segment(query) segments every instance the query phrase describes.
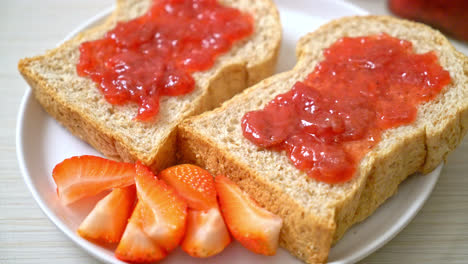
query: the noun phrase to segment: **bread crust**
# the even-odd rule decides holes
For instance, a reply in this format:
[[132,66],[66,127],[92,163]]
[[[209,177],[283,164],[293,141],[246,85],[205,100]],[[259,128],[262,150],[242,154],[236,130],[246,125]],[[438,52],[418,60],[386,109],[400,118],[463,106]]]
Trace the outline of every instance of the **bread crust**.
[[[193,162],[203,166],[215,173],[224,174],[234,180],[257,201],[271,211],[283,217],[284,228],[281,232],[280,244],[297,257],[308,263],[322,263],[326,261],[331,246],[339,240],[352,225],[363,220],[373,213],[385,200],[395,194],[400,183],[410,175],[416,172],[426,173],[432,171],[460,143],[467,131],[468,123],[468,86],[467,67],[468,59],[454,48],[442,34],[424,25],[390,17],[379,16],[341,18],[324,25],[314,32],[302,37],[297,46],[298,63],[291,71],[273,76],[246,90],[215,110],[190,118],[179,125],[178,148],[181,154],[180,162]],[[228,125],[216,125],[221,127],[211,131],[201,128],[211,121],[216,123],[231,122],[235,119],[238,125],[243,113],[237,114],[244,106],[247,111],[260,108],[268,99],[259,100],[253,99],[263,95],[267,98],[271,98],[286,89],[276,92],[274,88],[268,89],[279,82],[284,83],[298,78],[296,73],[308,69],[312,70],[314,64],[320,57],[325,42],[329,45],[335,41],[333,33],[348,27],[352,28],[363,23],[373,23],[376,32],[381,28],[398,37],[406,28],[411,32],[417,32],[416,44],[426,40],[418,34],[426,34],[428,39],[435,44],[431,47],[440,54],[443,64],[451,68],[450,64],[457,65],[451,72],[453,83],[436,98],[418,109],[418,115],[432,115],[430,120],[418,120],[414,124],[386,131],[383,136],[383,140],[361,160],[359,171],[350,183],[342,185],[346,194],[344,199],[333,201],[325,214],[314,216],[287,193],[287,189],[279,185],[282,181],[268,176],[272,171],[252,168],[257,161],[250,157],[265,156],[268,150],[260,149],[244,139],[236,139],[241,136],[240,125],[233,128]],[[231,132],[224,138],[216,138],[216,133],[220,133],[224,128]],[[307,195],[305,186],[296,186],[295,191]],[[239,142],[244,144],[246,151],[239,153]],[[293,166],[288,165],[277,159],[281,166]],[[298,177],[306,177],[296,169]],[[248,105],[242,102],[255,101]],[[343,32],[341,36],[346,36],[348,32]],[[461,63],[464,70],[458,69]],[[448,57],[456,59],[450,62]],[[232,141],[229,136],[237,138]],[[367,35],[359,32],[356,34]]]
[[[41,63],[45,58],[49,58],[58,52],[69,49],[90,36],[96,35],[101,36],[105,32],[113,28],[117,21],[124,21],[136,17],[141,11],[126,12],[134,3],[142,6],[135,9],[148,8],[151,1],[118,0],[116,9],[102,24],[83,32],[55,49],[48,52],[44,55],[20,60],[18,64],[19,71],[30,86],[35,97],[46,111],[73,134],[88,143],[94,148],[109,158],[131,162],[139,160],[156,171],[160,170],[174,164],[176,160],[176,125],[166,128],[161,133],[167,134],[154,147],[153,151],[142,151],[135,148],[132,142],[106,126],[102,120],[87,114],[82,111],[71,102],[58,95],[55,89],[48,79],[45,74],[41,74],[33,69],[33,64]],[[196,97],[192,102],[192,107],[183,113],[183,117],[194,115],[216,107],[221,103],[247,87],[272,74],[276,65],[281,37],[281,29],[278,11],[271,0],[261,0],[257,4],[269,10],[264,11],[276,21],[275,27],[261,30],[270,30],[274,36],[272,49],[266,51],[266,56],[256,61],[249,61],[249,58],[241,58],[223,66],[217,70],[201,88],[200,96]],[[243,2],[238,5],[248,5],[251,0],[226,0],[221,2],[229,6],[234,2]],[[86,89],[98,89],[93,86]],[[253,14],[255,20],[260,19]]]

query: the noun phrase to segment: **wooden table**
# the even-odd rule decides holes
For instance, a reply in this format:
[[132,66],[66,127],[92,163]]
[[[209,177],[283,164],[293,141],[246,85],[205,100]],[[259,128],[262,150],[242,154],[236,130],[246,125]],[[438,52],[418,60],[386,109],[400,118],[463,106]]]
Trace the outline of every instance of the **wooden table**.
[[[17,61],[22,57],[36,55],[53,46],[79,24],[110,5],[114,0],[44,0],[40,1],[26,0],[7,0],[1,2],[0,15],[0,110],[1,123],[0,137],[0,263],[99,263],[72,243],[48,220],[38,207],[24,184],[17,164],[15,152],[15,134],[16,118],[20,101],[27,86],[16,70]],[[398,235],[390,242],[378,251],[362,261],[362,263],[468,263],[468,136],[459,148],[451,154],[432,195],[416,218]],[[379,0],[351,0],[356,4],[378,14],[385,14],[384,2]],[[468,54],[468,46],[456,45],[461,49]]]

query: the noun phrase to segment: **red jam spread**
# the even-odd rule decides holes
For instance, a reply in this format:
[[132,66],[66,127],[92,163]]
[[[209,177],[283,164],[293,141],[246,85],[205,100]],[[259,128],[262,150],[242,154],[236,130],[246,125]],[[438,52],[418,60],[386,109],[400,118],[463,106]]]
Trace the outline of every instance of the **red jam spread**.
[[80,76],[89,77],[96,83],[109,103],[119,105],[131,102],[138,104],[139,108],[136,119],[142,121],[152,121],[159,111],[159,101],[161,96],[176,96],[190,93],[194,88],[195,82],[191,74],[198,71],[203,71],[212,67],[217,56],[230,50],[234,42],[247,37],[253,33],[253,20],[251,16],[233,8],[222,6],[215,0],[155,0],[151,8],[145,15],[129,21],[119,23],[101,39],[85,42],[80,47],[80,58],[77,67],[77,71]]
[[346,37],[339,40],[324,51],[324,58],[304,80],[297,82],[289,92],[277,96],[261,110],[246,113],[242,119],[242,129],[245,137],[258,146],[278,151],[285,151],[294,165],[316,180],[331,183],[345,182],[351,179],[361,159],[372,147],[378,143],[384,130],[411,123],[416,119],[418,105],[435,98],[444,87],[451,82],[449,73],[438,64],[438,58],[434,52],[419,54],[414,53],[411,42],[395,38],[385,34],[364,37]]

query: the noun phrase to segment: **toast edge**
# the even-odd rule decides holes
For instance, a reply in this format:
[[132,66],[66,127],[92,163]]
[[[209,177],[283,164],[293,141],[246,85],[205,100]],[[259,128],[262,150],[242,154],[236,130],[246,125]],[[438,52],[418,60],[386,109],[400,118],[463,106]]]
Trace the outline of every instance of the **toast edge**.
[[118,140],[100,130],[99,125],[83,116],[77,111],[57,97],[47,89],[47,82],[41,77],[28,69],[28,64],[34,60],[39,59],[39,57],[29,58],[20,60],[18,67],[19,71],[30,87],[34,96],[44,109],[49,114],[74,135],[85,141],[108,157],[114,159],[121,159],[125,161],[129,161],[132,160],[133,155],[127,151],[125,149]]

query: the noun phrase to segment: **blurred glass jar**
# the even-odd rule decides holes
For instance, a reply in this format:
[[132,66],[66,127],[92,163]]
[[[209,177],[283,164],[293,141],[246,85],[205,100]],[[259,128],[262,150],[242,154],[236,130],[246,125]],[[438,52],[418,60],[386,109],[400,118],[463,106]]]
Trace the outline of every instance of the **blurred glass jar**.
[[451,35],[456,38],[463,40],[468,41],[468,0],[389,0],[388,4],[391,11],[395,14],[401,17],[422,22],[433,26]]

